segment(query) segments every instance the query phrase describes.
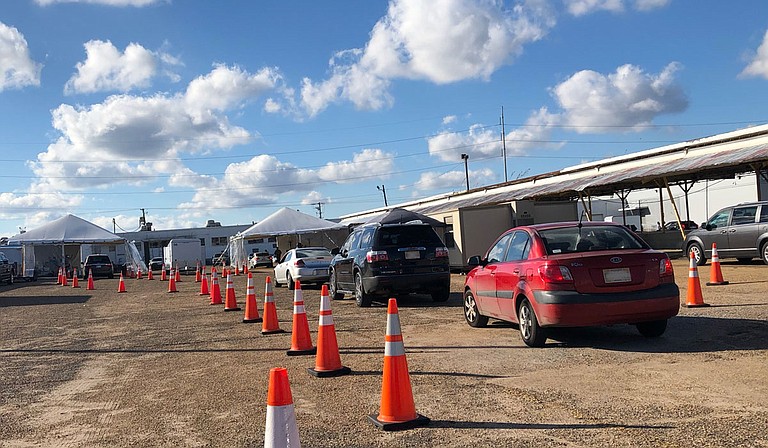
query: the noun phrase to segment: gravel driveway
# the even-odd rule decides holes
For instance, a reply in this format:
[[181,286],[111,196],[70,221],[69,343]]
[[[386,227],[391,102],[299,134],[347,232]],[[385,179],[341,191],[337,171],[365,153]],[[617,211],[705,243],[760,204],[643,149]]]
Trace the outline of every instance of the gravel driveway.
[[[471,328],[463,321],[461,295],[463,277],[455,274],[450,302],[435,305],[426,297],[410,297],[399,301],[400,316],[417,411],[433,420],[428,427],[393,433],[377,430],[366,417],[379,411],[386,311],[384,304],[362,310],[351,299],[332,303],[342,362],[353,374],[336,378],[314,378],[305,370],[315,365],[313,356],[287,357],[291,333],[261,336],[261,324],[243,324],[241,312],[227,313],[199,295],[199,284],[185,275],[174,293],[167,293],[167,284],[157,281],[126,279],[127,293],[116,294],[118,280],[97,279],[95,292],[53,285],[54,280],[0,287],[0,447],[263,446],[269,368],[287,367],[303,446],[441,446],[646,447],[735,446],[768,447],[768,265],[722,263],[728,286],[702,287],[708,308],[682,309],[661,339],[644,339],[631,325],[555,331],[545,349],[526,348],[513,325],[496,322],[483,329]],[[292,292],[278,287],[275,296],[281,328],[291,330]],[[312,336],[315,343],[320,289],[306,286],[303,290]],[[684,301],[687,282],[687,260],[673,262]],[[260,313],[267,268],[254,273]],[[243,275],[234,278],[238,300],[243,307],[247,282]],[[709,275],[707,266],[699,269],[703,284]]]

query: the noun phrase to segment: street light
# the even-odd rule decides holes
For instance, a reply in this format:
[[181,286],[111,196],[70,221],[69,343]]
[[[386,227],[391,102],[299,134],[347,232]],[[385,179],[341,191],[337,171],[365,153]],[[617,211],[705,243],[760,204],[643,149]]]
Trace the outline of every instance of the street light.
[[378,184],[376,187],[379,191],[382,191],[384,199],[385,205],[385,207],[388,207],[386,192],[385,187],[384,185],[379,186]]
[[467,192],[470,188],[469,184],[468,169],[468,163],[469,155],[465,153],[461,153],[461,159],[464,161],[465,169],[466,188]]

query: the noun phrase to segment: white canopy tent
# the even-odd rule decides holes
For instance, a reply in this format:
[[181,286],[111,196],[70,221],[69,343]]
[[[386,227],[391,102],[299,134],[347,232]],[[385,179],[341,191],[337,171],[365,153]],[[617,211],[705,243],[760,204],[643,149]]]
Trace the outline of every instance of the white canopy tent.
[[[54,274],[59,266],[79,264],[80,246],[85,245],[101,245],[115,246],[127,243],[125,239],[90,222],[71,214],[67,215],[34,229],[14,236],[9,239],[9,244],[21,244],[25,249],[25,276],[30,269],[36,269],[43,275]],[[137,252],[127,248],[126,253],[126,264],[147,269],[140,257],[136,259]]]
[[289,235],[296,235],[300,238],[304,234],[343,230],[347,227],[341,224],[312,216],[290,208],[284,207],[254,225],[232,237],[230,245],[230,256],[232,264],[246,264],[248,255],[244,248],[245,240],[261,237]]

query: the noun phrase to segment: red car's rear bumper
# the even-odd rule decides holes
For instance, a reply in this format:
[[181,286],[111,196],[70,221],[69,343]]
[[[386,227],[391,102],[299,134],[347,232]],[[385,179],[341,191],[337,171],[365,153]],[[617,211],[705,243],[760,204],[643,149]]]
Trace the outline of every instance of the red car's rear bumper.
[[649,290],[623,293],[599,294],[580,294],[574,291],[535,291],[533,305],[540,325],[570,327],[630,323],[667,319],[678,314],[680,305],[679,288],[673,283],[668,283]]

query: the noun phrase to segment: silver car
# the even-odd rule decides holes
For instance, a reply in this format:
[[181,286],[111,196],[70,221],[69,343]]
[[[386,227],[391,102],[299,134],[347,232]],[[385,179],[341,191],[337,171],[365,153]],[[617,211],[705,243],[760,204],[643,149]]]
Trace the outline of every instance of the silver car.
[[277,288],[283,284],[287,285],[289,289],[294,290],[296,279],[302,283],[324,283],[328,281],[329,277],[329,265],[333,257],[329,250],[323,247],[306,247],[288,250],[284,255],[282,260],[274,269],[274,284]]
[[699,266],[704,265],[711,256],[713,243],[716,243],[719,258],[735,258],[742,262],[747,262],[756,257],[760,257],[764,263],[768,264],[768,201],[744,203],[728,207],[718,211],[705,223],[700,228],[689,232],[683,244],[683,249],[686,254],[693,252],[695,260]]

